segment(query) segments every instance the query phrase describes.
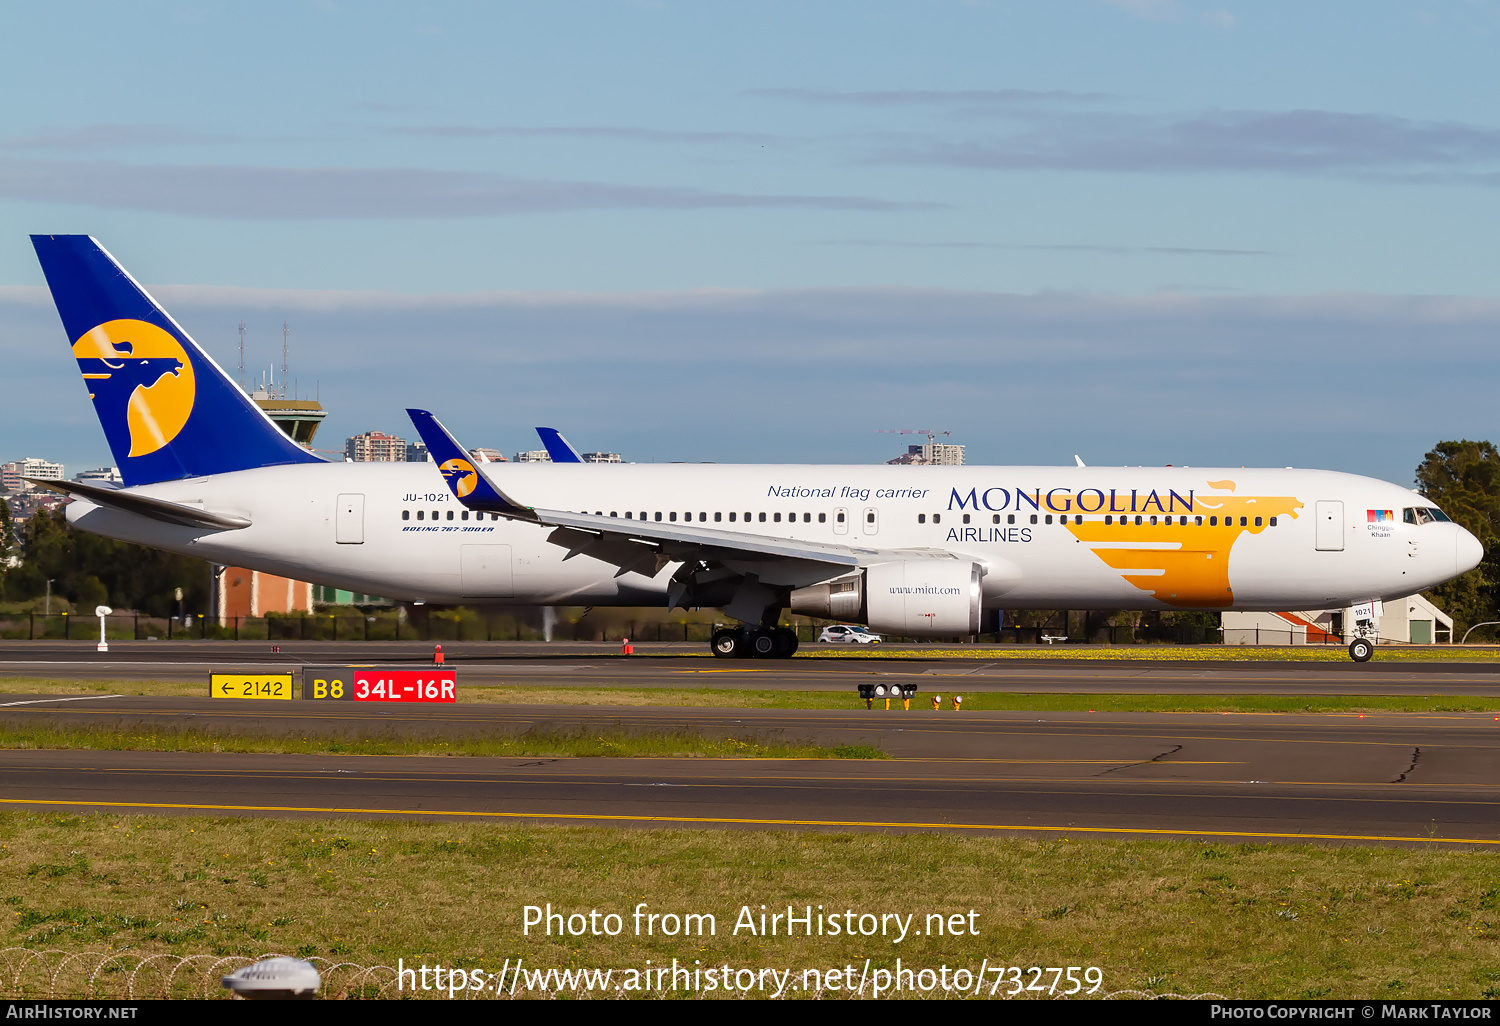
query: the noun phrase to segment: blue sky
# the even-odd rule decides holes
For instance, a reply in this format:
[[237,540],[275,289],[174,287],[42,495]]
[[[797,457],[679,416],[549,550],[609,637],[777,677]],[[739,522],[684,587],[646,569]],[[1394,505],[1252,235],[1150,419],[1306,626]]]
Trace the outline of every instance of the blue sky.
[[0,345],[10,369],[0,420],[0,459],[43,454],[80,468],[108,458],[24,236],[29,232],[90,232],[163,296],[188,329],[225,365],[237,362],[235,324],[247,320],[252,366],[278,359],[281,321],[292,323],[294,376],[332,409],[321,446],[370,427],[409,433],[401,408],[428,404],[474,444],[531,448],[530,425],[555,423],[583,448],[616,448],[632,459],[877,462],[898,450],[877,428],[948,427],[978,463],[1149,463],[1318,465],[1402,480],[1439,438],[1491,437],[1495,342],[1499,337],[1500,117],[1493,113],[1500,4],[1473,0],[1295,3],[1174,0],[1058,0],[1049,3],[47,4],[9,11],[0,60]]

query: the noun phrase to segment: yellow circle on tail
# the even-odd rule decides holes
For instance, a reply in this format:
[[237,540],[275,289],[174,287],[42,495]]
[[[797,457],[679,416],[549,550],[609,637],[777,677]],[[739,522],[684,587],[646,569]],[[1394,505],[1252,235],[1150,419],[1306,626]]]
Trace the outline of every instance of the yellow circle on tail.
[[193,364],[182,344],[163,328],[137,319],[117,319],[98,325],[79,338],[73,346],[74,357],[100,370],[86,375],[92,378],[134,376],[137,382],[126,398],[126,418],[131,440],[129,457],[144,456],[163,448],[181,432],[193,410],[196,391]]
[[452,458],[441,464],[440,469],[444,476],[451,479],[453,488],[458,498],[463,498],[472,493],[477,486],[478,476],[472,464],[462,458]]

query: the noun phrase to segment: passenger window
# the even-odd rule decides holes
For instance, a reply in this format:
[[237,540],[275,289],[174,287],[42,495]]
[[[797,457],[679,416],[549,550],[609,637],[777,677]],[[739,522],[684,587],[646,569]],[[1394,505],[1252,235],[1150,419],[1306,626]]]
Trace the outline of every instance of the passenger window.
[[402,510],[402,520],[404,521],[410,519],[410,510]]
[[1240,517],[1240,526],[1245,527],[1243,526],[1248,526],[1246,517]]
[[940,518],[941,520],[940,514],[933,514],[933,523],[935,524],[940,523]]
[[440,511],[436,510],[432,510],[431,519],[435,521],[440,519]]
[[1203,522],[1203,517],[1200,515],[1195,517],[1195,526],[1202,526]]
[[777,523],[781,522],[782,516],[780,512],[773,513],[773,522]]
[[417,513],[417,518],[419,521],[424,519],[424,511],[418,510]]
[[827,513],[818,513],[818,523],[826,523],[827,517]]
[[1157,525],[1158,521],[1156,516],[1150,516],[1150,524],[1153,526]]
[[1136,515],[1134,519],[1135,525],[1139,526],[1143,524],[1143,517],[1140,515]]
[[464,510],[461,514],[461,520],[467,521],[469,518],[469,510]]
[[812,518],[811,513],[803,513],[803,523],[810,523]]
[[1105,520],[1105,525],[1112,525],[1113,522],[1112,515],[1106,515]]
[[[1052,524],[1052,515],[1048,513],[1045,517],[1045,523],[1049,525]],[[1035,522],[1035,518],[1033,515],[1033,522]]]
[[926,520],[925,514],[918,514],[917,521],[920,524],[925,524]]
[[662,518],[662,513],[658,511],[654,513],[654,520],[657,522],[661,522]]
[[1007,524],[1015,524],[1015,514],[1007,514]]
[[722,512],[718,512],[716,511],[714,515],[714,523],[722,522],[723,515]]
[[1000,524],[1000,515],[995,513],[992,517],[992,524]]
[[454,520],[454,511],[450,509],[446,514],[446,519],[450,521]]
[[766,522],[767,517],[765,512],[761,512],[758,516],[758,521],[762,523]]
[[970,514],[963,514],[962,519],[962,524],[970,524]]
[[699,522],[705,522],[707,519],[707,512],[699,512]]
[[1268,525],[1272,527],[1277,526],[1277,517],[1273,516],[1268,519]]
[[609,515],[612,518],[618,518],[618,513],[615,511],[611,511]]
[[1030,523],[1035,525],[1038,521],[1038,518],[1037,514],[1030,514]]
[[669,522],[676,522],[677,518],[677,513],[674,511],[670,511],[668,515]]
[[736,522],[737,513],[732,511],[727,515],[730,523]]

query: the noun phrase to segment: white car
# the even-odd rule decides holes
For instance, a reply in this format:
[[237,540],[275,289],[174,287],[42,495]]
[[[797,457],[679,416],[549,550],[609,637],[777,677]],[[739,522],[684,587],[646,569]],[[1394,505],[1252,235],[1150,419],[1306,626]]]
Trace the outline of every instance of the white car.
[[881,636],[870,631],[866,627],[855,625],[837,625],[824,628],[819,637],[819,643],[879,644],[882,640]]

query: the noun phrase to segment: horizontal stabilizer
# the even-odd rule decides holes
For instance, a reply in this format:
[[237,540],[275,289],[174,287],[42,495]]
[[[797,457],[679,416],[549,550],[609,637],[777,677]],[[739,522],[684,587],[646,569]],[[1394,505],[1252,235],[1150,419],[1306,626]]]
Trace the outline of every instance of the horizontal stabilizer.
[[130,491],[56,480],[25,478],[29,483],[76,498],[84,499],[95,504],[155,520],[184,526],[214,530],[237,530],[251,526],[251,521],[243,517],[225,513],[217,513],[162,499],[143,495]]

